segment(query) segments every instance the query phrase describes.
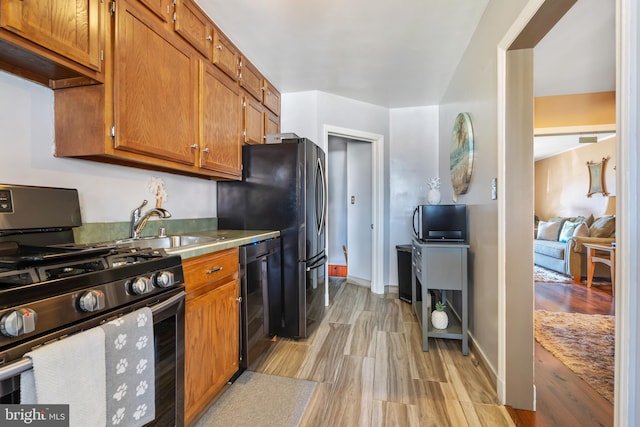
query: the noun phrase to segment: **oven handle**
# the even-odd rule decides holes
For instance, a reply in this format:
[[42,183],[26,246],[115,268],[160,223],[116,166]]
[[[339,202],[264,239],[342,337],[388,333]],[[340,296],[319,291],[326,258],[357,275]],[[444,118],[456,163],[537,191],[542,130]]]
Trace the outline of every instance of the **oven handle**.
[[[32,360],[28,357],[24,357],[3,367],[0,367],[0,381],[11,378],[32,368]],[[153,314],[164,309],[180,300],[185,298],[186,294],[185,290],[166,300],[152,306],[150,308]]]

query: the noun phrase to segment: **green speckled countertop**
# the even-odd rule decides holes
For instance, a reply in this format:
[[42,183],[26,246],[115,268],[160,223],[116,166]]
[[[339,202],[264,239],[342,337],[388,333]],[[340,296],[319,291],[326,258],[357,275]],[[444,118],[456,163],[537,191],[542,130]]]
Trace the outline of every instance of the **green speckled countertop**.
[[210,231],[201,231],[187,234],[195,236],[206,236],[222,238],[223,239],[213,242],[176,248],[166,249],[167,254],[178,254],[184,259],[206,254],[222,250],[229,248],[241,246],[266,240],[280,236],[280,231],[258,230],[212,230]]
[[[168,254],[178,254],[184,259],[206,254],[229,248],[250,244],[280,236],[280,231],[266,230],[217,230],[217,218],[199,218],[197,219],[166,219],[149,221],[141,237],[151,237],[159,235],[161,228],[165,228],[166,235],[209,236],[219,238],[215,242],[165,249]],[[107,243],[129,238],[129,222],[110,222],[108,223],[87,223],[73,230],[75,242],[80,244]],[[139,244],[144,245],[143,240]]]

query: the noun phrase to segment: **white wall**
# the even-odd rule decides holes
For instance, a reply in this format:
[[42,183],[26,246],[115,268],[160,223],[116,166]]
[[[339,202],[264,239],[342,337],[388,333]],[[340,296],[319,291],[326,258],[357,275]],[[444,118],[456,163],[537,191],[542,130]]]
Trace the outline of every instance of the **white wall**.
[[[470,329],[477,344],[496,373],[498,366],[498,339],[499,335],[498,290],[498,211],[497,201],[491,200],[491,179],[498,176],[497,117],[497,46],[525,5],[526,0],[491,0],[488,5],[441,101],[439,122],[440,146],[440,175],[443,179],[442,192],[443,203],[452,200],[452,187],[448,168],[451,134],[455,117],[461,112],[470,112],[475,140],[475,149],[473,171],[468,193],[459,197],[457,202],[469,205],[470,243],[471,247],[470,284]],[[531,284],[522,284],[531,290]]]
[[201,179],[80,160],[53,157],[54,143],[54,93],[51,89],[0,71],[0,144],[3,160],[0,172],[0,183],[76,188],[79,192],[83,223],[128,221],[131,210],[139,205],[143,199],[148,199],[150,205],[154,203],[154,196],[146,189],[151,177],[160,177],[164,181],[169,200],[163,205],[177,219],[216,217],[216,186],[214,182]]
[[293,132],[311,139],[320,144],[324,141],[323,126],[328,125],[383,135],[385,139],[384,152],[385,211],[384,276],[385,285],[398,285],[396,244],[409,244],[412,236],[411,225],[411,217],[413,210],[418,203],[426,203],[427,182],[429,178],[438,176],[438,166],[439,110],[437,106],[394,109],[389,109],[317,91],[282,94],[282,132]]
[[439,176],[438,169],[438,120],[439,110],[436,105],[426,107],[390,109],[390,142],[389,146],[390,156],[390,213],[388,218],[390,231],[389,273],[389,285],[398,285],[396,245],[409,244],[413,236],[412,221],[413,209],[419,204],[426,204],[428,188],[427,182],[430,178]]
[[[384,139],[384,156],[385,160],[384,173],[385,190],[384,191],[385,209],[384,216],[389,218],[389,142],[389,110],[383,107],[378,106],[318,91],[310,91],[295,93],[286,93],[282,95],[281,104],[281,132],[292,132],[302,137],[307,137],[327,151],[324,145],[324,126],[326,125],[364,132],[382,135]],[[384,259],[388,259],[391,248],[388,246],[389,234],[388,221],[384,225]],[[385,263],[383,274],[383,282],[388,284],[388,263]]]

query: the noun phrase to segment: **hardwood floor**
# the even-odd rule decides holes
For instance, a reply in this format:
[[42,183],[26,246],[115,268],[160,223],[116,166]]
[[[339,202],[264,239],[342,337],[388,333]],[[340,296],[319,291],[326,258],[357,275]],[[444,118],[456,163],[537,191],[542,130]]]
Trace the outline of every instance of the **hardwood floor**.
[[[535,349],[535,379],[537,395],[537,412],[515,410],[508,408],[517,426],[531,427],[552,426],[613,426],[613,405],[599,394],[590,386],[536,342]],[[589,289],[583,282],[579,284],[535,283],[535,308],[559,312],[574,312],[590,314],[614,314],[614,300],[611,295],[611,284],[605,284]]]
[[496,403],[495,389],[472,354],[466,357],[462,355],[460,340],[432,340],[429,352],[422,352],[420,328],[410,310],[410,305],[398,299],[397,294],[375,295],[367,289],[338,280],[330,280],[330,306],[317,330],[306,340],[279,339],[256,370],[264,373],[316,381],[318,384],[302,419],[301,426],[514,426],[506,408]]

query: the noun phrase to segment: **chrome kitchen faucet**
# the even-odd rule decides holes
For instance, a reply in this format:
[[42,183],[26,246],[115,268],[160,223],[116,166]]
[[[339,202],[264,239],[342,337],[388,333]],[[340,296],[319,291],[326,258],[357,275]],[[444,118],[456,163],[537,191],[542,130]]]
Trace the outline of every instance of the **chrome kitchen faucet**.
[[138,238],[150,217],[155,216],[162,218],[170,218],[171,216],[170,212],[165,209],[156,207],[148,210],[143,214],[141,213],[142,209],[149,202],[145,199],[140,206],[131,211],[130,232],[130,238]]

